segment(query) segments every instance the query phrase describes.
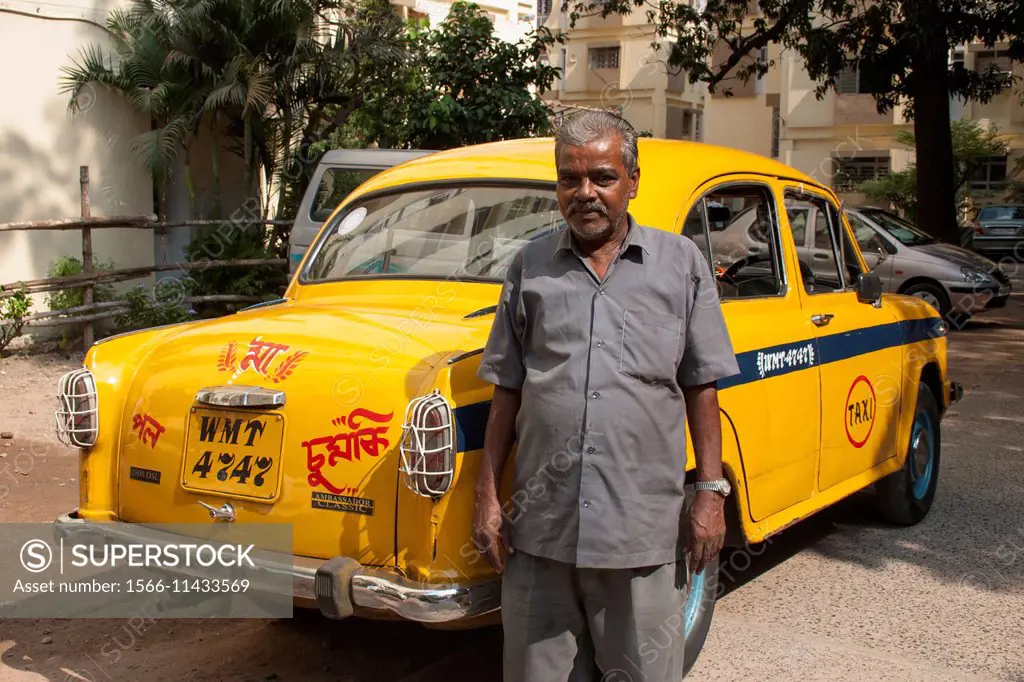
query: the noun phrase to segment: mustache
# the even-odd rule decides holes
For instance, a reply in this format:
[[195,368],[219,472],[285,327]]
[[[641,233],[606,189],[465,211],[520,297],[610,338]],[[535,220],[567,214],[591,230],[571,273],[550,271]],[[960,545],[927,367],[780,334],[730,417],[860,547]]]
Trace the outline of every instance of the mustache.
[[591,202],[583,203],[573,202],[569,208],[569,213],[576,213],[580,212],[584,213],[591,212],[595,212],[606,217],[607,213],[606,208],[601,204],[597,202]]

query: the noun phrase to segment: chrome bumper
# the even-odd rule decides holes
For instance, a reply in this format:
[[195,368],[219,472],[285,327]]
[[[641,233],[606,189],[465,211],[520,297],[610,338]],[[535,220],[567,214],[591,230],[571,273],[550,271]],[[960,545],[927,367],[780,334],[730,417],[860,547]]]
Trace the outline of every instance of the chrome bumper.
[[[281,574],[292,575],[292,597],[297,600],[316,602],[321,612],[330,618],[342,618],[354,615],[394,614],[405,620],[426,623],[444,623],[466,619],[488,613],[500,607],[500,579],[471,584],[437,584],[412,581],[392,569],[362,566],[352,558],[340,557],[328,560],[297,556],[283,557],[276,561],[263,558],[255,561],[256,567],[253,589],[261,590],[260,576],[275,576],[277,580],[269,582],[276,587],[263,591],[280,593]],[[129,535],[113,524],[87,521],[78,516],[76,511],[59,516],[54,523],[56,537],[71,541],[89,539],[138,543],[141,536],[134,531]],[[147,528],[146,541],[160,544],[180,544],[183,537],[169,533]]]

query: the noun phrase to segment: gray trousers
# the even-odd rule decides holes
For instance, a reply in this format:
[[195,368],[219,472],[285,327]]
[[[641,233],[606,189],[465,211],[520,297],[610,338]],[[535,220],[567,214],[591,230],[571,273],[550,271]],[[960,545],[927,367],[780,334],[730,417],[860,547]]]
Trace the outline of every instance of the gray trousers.
[[685,561],[658,566],[630,569],[599,569],[581,568],[517,551],[508,557],[502,585],[502,616],[504,635],[503,682],[680,682],[683,678],[685,608],[688,574]]

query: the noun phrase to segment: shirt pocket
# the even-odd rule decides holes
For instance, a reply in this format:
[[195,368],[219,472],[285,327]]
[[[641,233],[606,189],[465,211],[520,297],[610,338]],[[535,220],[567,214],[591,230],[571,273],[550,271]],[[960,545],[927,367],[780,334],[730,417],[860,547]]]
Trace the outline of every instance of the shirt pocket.
[[644,310],[626,309],[623,314],[623,326],[620,353],[619,372],[650,384],[674,385],[677,370],[679,346],[682,330],[682,320],[675,315]]

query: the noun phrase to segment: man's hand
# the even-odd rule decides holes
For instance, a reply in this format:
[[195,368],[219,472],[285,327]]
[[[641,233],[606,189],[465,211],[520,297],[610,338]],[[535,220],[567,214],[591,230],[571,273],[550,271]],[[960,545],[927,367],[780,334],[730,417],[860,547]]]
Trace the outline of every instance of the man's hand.
[[[721,424],[716,383],[683,387],[689,428],[692,435],[695,455],[697,480],[711,481],[723,478]],[[723,545],[725,533],[724,498],[714,491],[696,491],[693,503],[690,508],[688,548],[691,566],[697,574],[718,555]]]
[[508,535],[508,531],[496,494],[485,494],[478,495],[474,519],[473,532],[473,542],[476,549],[484,554],[488,561],[498,573],[502,573],[504,569],[504,560],[499,549],[503,547],[508,554],[513,553]]
[[690,557],[690,563],[694,573],[700,573],[719,553],[723,547],[726,528],[724,514],[724,499],[718,493],[711,491],[697,491],[690,512],[690,530],[687,547]]
[[489,412],[484,441],[484,455],[476,486],[476,504],[472,532],[473,542],[477,550],[485,554],[490,564],[500,573],[504,571],[504,562],[501,555],[499,542],[510,555],[512,551],[507,525],[501,511],[498,494],[504,466],[515,438],[515,424],[521,402],[521,393],[496,385]]

